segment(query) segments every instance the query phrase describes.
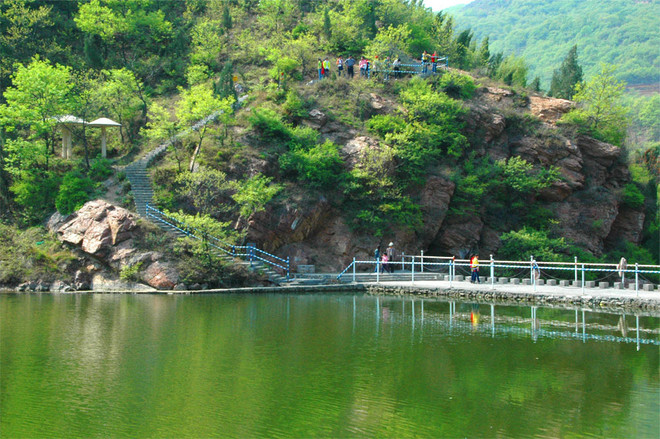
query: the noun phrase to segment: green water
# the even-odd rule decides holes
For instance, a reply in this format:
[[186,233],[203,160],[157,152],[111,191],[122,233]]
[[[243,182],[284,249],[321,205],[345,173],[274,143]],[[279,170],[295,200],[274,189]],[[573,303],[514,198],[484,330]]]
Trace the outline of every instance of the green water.
[[0,295],[0,437],[30,437],[490,437],[588,437],[657,438],[660,433],[660,405],[658,317],[639,316],[639,332],[636,317],[587,312],[552,309],[537,308],[535,323],[529,307],[509,307],[435,301],[346,295],[147,296],[137,295]]

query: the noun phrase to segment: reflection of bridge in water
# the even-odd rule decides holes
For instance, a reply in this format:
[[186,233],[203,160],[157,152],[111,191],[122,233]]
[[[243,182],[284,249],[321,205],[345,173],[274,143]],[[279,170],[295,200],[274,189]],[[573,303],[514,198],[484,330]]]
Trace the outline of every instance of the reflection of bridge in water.
[[[478,305],[467,302],[445,302],[436,300],[400,299],[384,297],[373,297],[377,323],[385,322],[410,323],[413,330],[429,326],[449,331],[479,333],[493,337],[511,335],[529,337],[535,341],[540,338],[563,339],[636,344],[638,351],[641,345],[651,345],[660,346],[660,328],[644,328],[640,326],[640,315],[635,315],[635,326],[629,328],[626,320],[628,316],[620,314],[617,326],[593,322],[587,323],[587,315],[616,316],[616,314],[595,312],[591,310],[575,310],[575,321],[540,319],[537,314],[539,307],[533,306],[519,308],[529,308],[530,318],[496,314],[496,304]],[[425,311],[425,304],[448,304],[448,313],[434,309]],[[457,312],[456,303],[473,306],[471,312]],[[357,312],[356,296],[353,296],[353,318],[355,323]],[[490,314],[481,314],[480,306],[489,308]],[[391,304],[401,305],[400,312],[394,310]],[[628,332],[634,332],[635,337],[628,336]],[[567,317],[572,310],[565,309]],[[599,330],[611,334],[598,334]],[[621,331],[621,337],[615,334]]]

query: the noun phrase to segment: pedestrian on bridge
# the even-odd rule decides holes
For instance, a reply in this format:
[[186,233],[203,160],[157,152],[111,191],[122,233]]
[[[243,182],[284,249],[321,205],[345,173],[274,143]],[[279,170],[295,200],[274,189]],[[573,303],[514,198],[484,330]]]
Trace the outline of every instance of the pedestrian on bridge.
[[396,250],[395,250],[393,242],[390,242],[386,251],[386,254],[388,258],[389,263],[389,267],[390,273],[394,273],[394,266],[393,264],[395,260],[396,254]]

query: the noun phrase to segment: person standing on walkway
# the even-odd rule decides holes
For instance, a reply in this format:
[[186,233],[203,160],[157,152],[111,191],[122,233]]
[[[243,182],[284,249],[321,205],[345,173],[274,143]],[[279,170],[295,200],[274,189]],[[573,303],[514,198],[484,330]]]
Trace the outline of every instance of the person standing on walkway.
[[366,78],[367,66],[367,61],[365,57],[363,56],[362,56],[360,61],[359,62],[360,76],[364,78]]
[[432,71],[433,74],[436,74],[438,56],[436,51],[433,51],[435,52],[431,55]]
[[617,271],[622,283],[624,288],[625,288],[625,272],[627,268],[627,260],[623,257],[622,257],[617,267]]
[[536,260],[532,257],[532,274],[533,278],[532,280],[534,284],[540,279],[540,268]]
[[323,77],[323,64],[321,58],[318,58],[318,78],[320,81]]
[[389,259],[387,255],[387,253],[383,253],[381,257],[381,262],[383,273],[385,273],[391,270],[391,268],[389,265]]
[[390,242],[386,251],[387,257],[388,255],[389,267],[390,273],[394,273],[394,268],[393,264],[395,260],[396,255],[396,251],[395,251],[393,242]]
[[471,283],[480,283],[479,272],[479,265],[478,254],[474,254],[476,255],[473,255],[470,261],[471,275]]
[[354,76],[354,71],[355,59],[351,56],[353,55],[349,55],[348,59],[346,61],[347,73],[348,77],[353,78]]
[[374,255],[376,264],[375,272],[379,272],[380,271],[379,268],[381,258],[379,257],[381,256],[379,247],[377,247],[374,252]]

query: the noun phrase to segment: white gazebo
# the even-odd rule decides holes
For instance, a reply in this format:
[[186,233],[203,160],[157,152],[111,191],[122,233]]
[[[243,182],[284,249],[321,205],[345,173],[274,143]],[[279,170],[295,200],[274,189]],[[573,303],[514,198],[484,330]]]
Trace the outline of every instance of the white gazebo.
[[108,118],[100,118],[88,123],[82,119],[72,115],[67,115],[53,118],[60,124],[62,136],[62,157],[66,159],[72,158],[72,133],[71,129],[73,125],[86,125],[90,127],[102,127],[102,157],[107,158],[106,133],[106,127],[118,127],[122,125]]
[[53,118],[60,124],[62,136],[62,158],[68,159],[72,157],[72,133],[71,129],[73,125],[82,125],[86,123],[83,119],[77,117],[72,115],[66,115]]
[[105,158],[107,157],[106,134],[106,127],[118,127],[122,125],[108,118],[99,118],[87,124],[88,126],[93,127],[102,127],[102,139],[101,137],[102,145],[102,157]]

